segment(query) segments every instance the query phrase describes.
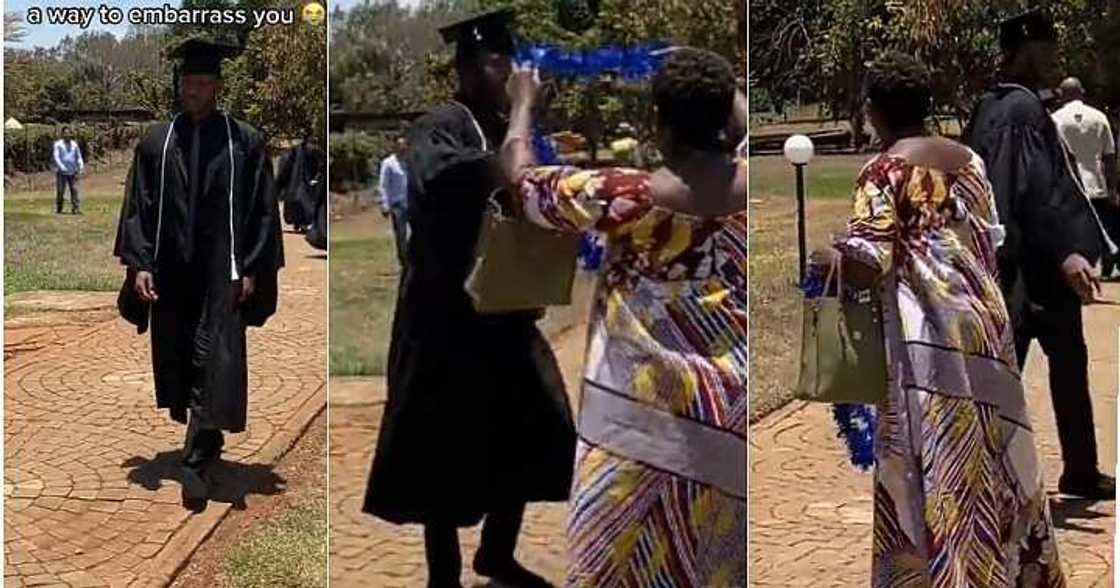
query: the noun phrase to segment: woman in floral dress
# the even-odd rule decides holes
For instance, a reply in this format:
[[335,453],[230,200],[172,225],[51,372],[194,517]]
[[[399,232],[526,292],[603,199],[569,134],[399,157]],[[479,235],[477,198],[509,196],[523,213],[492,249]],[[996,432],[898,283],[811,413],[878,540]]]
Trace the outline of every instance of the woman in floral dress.
[[738,139],[726,132],[736,91],[731,66],[715,53],[681,48],[670,54],[653,81],[653,98],[658,110],[658,142],[667,166],[653,173],[619,168],[585,172],[572,167],[535,167],[529,141],[537,85],[530,73],[516,73],[511,84],[513,115],[502,161],[528,218],[544,227],[573,232],[595,230],[607,236],[607,255],[592,313],[579,414],[580,438],[568,531],[571,559],[568,587],[746,587],[747,267],[746,165],[732,156]]
[[813,255],[817,270],[841,259],[846,282],[857,287],[877,287],[881,295],[889,376],[888,397],[878,408],[875,457],[872,587],[1052,587],[1064,585],[1034,440],[1017,363],[1008,312],[997,281],[996,250],[1003,238],[982,160],[968,148],[948,140],[926,136],[925,121],[930,114],[931,95],[926,70],[912,57],[889,52],[871,66],[868,85],[868,115],[884,147],[859,175],[848,230],[833,248]]

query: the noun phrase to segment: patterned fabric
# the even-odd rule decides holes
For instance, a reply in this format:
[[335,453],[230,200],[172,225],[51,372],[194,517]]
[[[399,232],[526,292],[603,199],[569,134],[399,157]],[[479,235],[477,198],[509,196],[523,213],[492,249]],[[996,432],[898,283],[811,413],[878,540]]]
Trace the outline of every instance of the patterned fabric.
[[858,180],[848,234],[836,244],[846,257],[861,260],[884,275],[882,290],[890,383],[889,397],[879,408],[876,450],[873,587],[932,586],[944,587],[1065,586],[1014,350],[1008,314],[997,281],[995,249],[1001,236],[993,196],[982,161],[976,155],[966,167],[951,173],[916,166],[886,153],[870,161]]
[[568,533],[572,560],[567,583],[568,587],[745,587],[747,375],[747,212],[706,220],[654,206],[648,172],[619,169],[585,172],[570,168],[548,167],[529,170],[520,184],[527,216],[543,226],[570,231],[594,229],[603,233],[608,241],[607,258],[592,313],[580,416],[580,437]]

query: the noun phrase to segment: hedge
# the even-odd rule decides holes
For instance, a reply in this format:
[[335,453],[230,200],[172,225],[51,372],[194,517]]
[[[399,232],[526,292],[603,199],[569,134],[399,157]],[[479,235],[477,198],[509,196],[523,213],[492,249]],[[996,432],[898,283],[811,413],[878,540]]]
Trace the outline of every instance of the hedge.
[[330,166],[329,175],[331,190],[341,192],[357,186],[365,187],[371,185],[375,180],[374,175],[378,169],[378,163],[389,153],[390,143],[395,135],[391,133],[355,131],[350,130],[342,133],[331,133],[329,147]]
[[[53,143],[60,138],[61,126],[41,124],[26,124],[24,129],[13,130],[4,129],[4,150],[5,168],[8,172],[17,171],[25,173],[47,171],[52,169],[52,157]],[[74,136],[79,143],[84,159],[87,163],[101,158],[109,151],[131,149],[140,139],[147,129],[147,125],[120,125],[69,123]]]

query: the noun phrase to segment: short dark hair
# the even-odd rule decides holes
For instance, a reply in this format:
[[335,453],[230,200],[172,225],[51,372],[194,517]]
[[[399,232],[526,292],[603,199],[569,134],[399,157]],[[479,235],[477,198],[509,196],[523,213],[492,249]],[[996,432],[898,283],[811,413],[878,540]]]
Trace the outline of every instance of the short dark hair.
[[923,125],[932,112],[932,93],[929,73],[926,67],[913,56],[896,51],[889,51],[882,54],[869,65],[865,87],[865,97],[878,111],[889,128],[896,129]]
[[654,104],[658,107],[658,124],[674,129],[684,143],[694,147],[706,148],[718,148],[720,144],[720,133],[725,129],[730,118],[736,89],[733,68],[725,58],[713,52],[691,48],[673,50],[653,78],[652,88]]

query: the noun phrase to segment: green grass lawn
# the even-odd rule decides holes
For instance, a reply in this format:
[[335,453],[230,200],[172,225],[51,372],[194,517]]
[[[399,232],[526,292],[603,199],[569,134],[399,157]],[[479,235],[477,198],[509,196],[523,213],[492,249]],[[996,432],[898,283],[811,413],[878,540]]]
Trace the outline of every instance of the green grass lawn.
[[123,272],[112,252],[118,216],[123,194],[117,173],[109,177],[80,183],[83,216],[55,215],[55,194],[53,190],[9,193],[4,200],[5,294],[33,290],[67,290],[112,291],[120,286]]
[[[801,322],[800,294],[796,286],[798,274],[798,258],[794,172],[782,157],[752,157],[750,172],[751,223],[750,234],[750,282],[751,416],[752,422],[790,401],[797,380]],[[849,201],[855,179],[868,156],[826,156],[816,158],[806,171],[806,188],[809,199],[807,210],[807,231],[810,251],[828,242],[831,235],[843,230],[850,207]]]
[[357,375],[384,375],[399,274],[395,253],[391,225],[376,212],[364,211],[332,223],[330,250],[330,374],[334,376]]
[[226,564],[226,573],[231,587],[238,588],[298,588],[326,586],[328,557],[327,542],[327,504],[325,499],[317,499],[293,508],[231,553]]

